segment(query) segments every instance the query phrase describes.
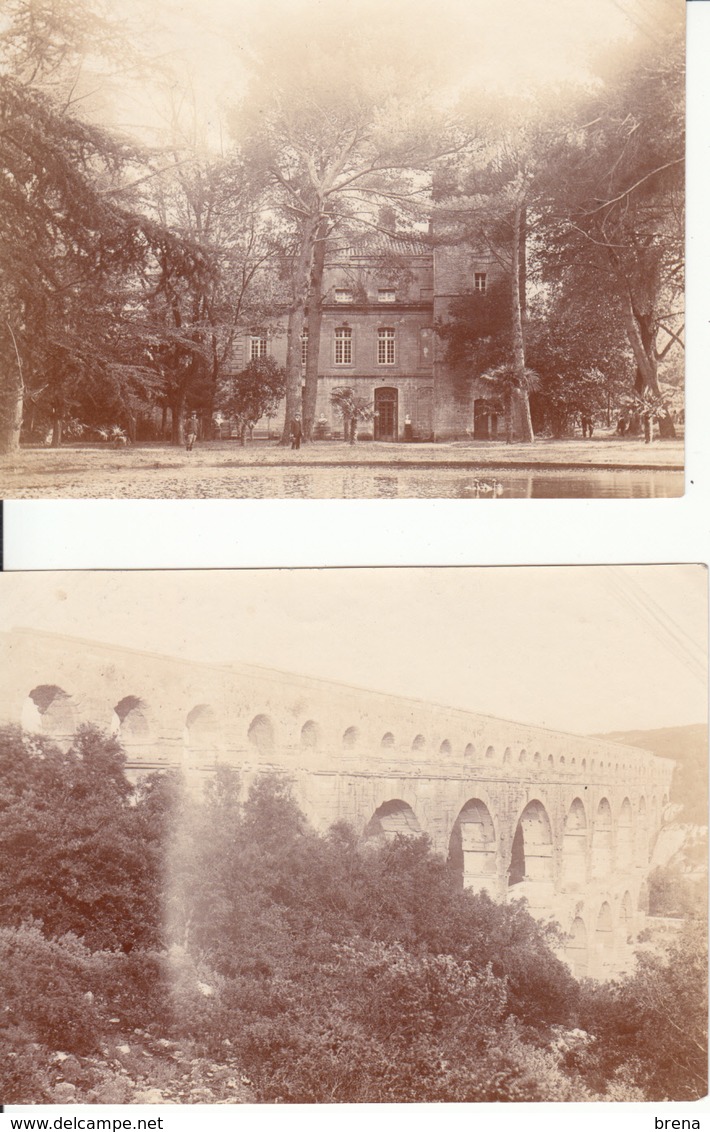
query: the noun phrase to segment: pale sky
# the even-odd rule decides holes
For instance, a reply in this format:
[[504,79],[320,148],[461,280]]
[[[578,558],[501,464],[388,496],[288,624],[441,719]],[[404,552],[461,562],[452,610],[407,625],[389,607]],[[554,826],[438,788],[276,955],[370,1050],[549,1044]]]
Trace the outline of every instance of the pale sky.
[[559,730],[588,733],[701,723],[706,719],[707,581],[704,567],[686,566],[453,568],[13,573],[0,575],[0,629],[24,626],[204,661],[253,663],[424,699]]
[[[100,92],[94,77],[86,84],[100,117],[127,132],[158,130],[165,125],[167,105],[195,101],[200,119],[207,123],[212,142],[217,139],[225,108],[237,100],[242,89],[252,27],[266,33],[296,11],[317,30],[320,13],[348,15],[371,0],[243,0],[127,0],[113,10],[147,64],[140,76],[129,61],[117,67],[111,83],[102,78]],[[652,0],[595,0],[587,5],[559,0],[439,0],[380,0],[371,7],[370,32],[378,36],[378,11],[383,35],[392,39],[392,59],[397,57],[397,45],[392,26],[410,35],[417,24],[423,25],[422,54],[437,40],[449,62],[440,68],[440,86],[445,87],[455,67],[462,67],[474,85],[498,91],[519,91],[584,77],[588,72],[589,52],[605,48],[654,22],[647,7]],[[167,82],[160,74],[167,66],[173,74]]]

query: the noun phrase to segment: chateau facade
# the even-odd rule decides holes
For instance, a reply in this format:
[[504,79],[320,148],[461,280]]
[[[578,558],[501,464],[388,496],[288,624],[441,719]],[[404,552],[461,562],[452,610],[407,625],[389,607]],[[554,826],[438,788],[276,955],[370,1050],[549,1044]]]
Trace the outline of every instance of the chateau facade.
[[154,771],[181,766],[195,787],[220,764],[238,769],[244,789],[260,774],[281,774],[290,780],[296,801],[315,827],[324,830],[337,820],[348,821],[365,840],[426,833],[464,885],[503,901],[525,897],[534,916],[557,919],[566,935],[566,959],[576,974],[604,978],[625,969],[646,916],[649,862],[668,800],[674,763],[636,748],[502,720],[472,712],[247,665],[212,666],[32,630],[15,630],[0,637],[3,683],[0,718],[66,742],[81,722],[95,723],[121,738],[133,779]]
[[[493,257],[464,247],[436,247],[433,242],[375,233],[328,254],[324,268],[321,335],[318,356],[318,394],[316,408],[316,435],[341,435],[343,425],[329,398],[334,389],[347,386],[373,407],[373,421],[360,423],[359,435],[381,441],[493,438],[503,426],[501,406],[492,399],[489,385],[454,370],[444,359],[444,344],[434,328],[450,317],[450,302],[468,293],[486,293],[502,270]],[[237,338],[231,367],[238,372],[250,359],[269,355],[282,365],[286,359],[286,332],[283,326],[271,334],[257,331]],[[272,418],[259,421],[256,428],[277,434],[283,428],[283,409]],[[302,362],[304,373],[309,344],[305,334],[302,343]]]

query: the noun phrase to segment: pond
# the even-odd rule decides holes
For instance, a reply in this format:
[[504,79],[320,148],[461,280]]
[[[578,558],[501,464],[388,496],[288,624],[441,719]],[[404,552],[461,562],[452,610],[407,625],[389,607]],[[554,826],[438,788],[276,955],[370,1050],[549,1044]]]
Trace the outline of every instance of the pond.
[[298,471],[277,467],[222,472],[217,481],[213,475],[202,479],[199,472],[184,485],[186,497],[344,499],[423,498],[472,499],[553,498],[668,498],[682,496],[684,488],[683,472],[673,470],[663,471],[632,470],[556,471],[519,468],[515,470],[488,468],[469,471],[459,468],[402,469],[394,468],[345,468],[311,466]]

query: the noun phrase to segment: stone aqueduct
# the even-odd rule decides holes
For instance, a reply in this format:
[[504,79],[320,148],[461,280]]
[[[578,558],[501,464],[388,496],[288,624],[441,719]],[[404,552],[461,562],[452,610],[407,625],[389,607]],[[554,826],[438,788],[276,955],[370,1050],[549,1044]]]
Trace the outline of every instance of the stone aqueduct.
[[285,773],[292,781],[295,798],[314,825],[322,830],[340,818],[351,823],[365,838],[425,832],[468,887],[487,890],[498,901],[526,897],[533,915],[557,919],[567,934],[566,957],[575,973],[604,978],[624,968],[645,918],[648,863],[668,799],[673,763],[635,748],[519,724],[465,711],[252,666],[200,664],[31,630],[15,630],[2,636],[4,686],[2,718],[63,739],[85,720],[120,735],[133,777],[161,768],[182,765],[196,778],[223,762],[239,768],[245,786],[261,773]]

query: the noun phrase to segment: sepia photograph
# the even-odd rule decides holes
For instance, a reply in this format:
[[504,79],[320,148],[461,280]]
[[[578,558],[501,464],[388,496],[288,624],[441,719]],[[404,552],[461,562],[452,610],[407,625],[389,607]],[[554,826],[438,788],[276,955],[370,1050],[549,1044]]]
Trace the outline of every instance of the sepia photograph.
[[684,493],[684,245],[685,5],[682,0],[535,0],[445,0],[437,5],[396,0],[242,0],[153,0],[5,0],[0,18],[0,321],[0,497],[15,499],[332,499],[669,498]]
[[420,1102],[682,1102],[706,1096],[707,1085],[707,569],[687,565],[18,573],[0,575],[0,1097],[12,1105],[306,1105]]

